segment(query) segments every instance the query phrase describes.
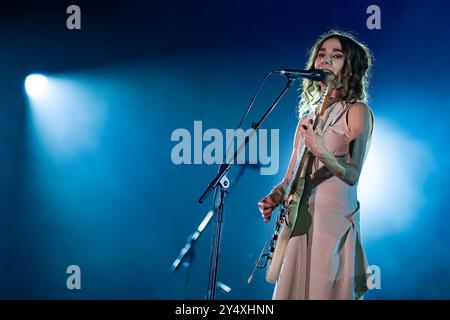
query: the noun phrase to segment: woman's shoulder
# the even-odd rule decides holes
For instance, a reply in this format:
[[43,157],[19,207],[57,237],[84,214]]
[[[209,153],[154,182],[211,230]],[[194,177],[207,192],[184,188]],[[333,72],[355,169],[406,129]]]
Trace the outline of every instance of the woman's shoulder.
[[353,101],[355,102],[350,102],[348,103],[349,107],[349,111],[358,112],[372,112],[370,107],[366,102],[362,101]]
[[349,113],[348,117],[352,116],[355,117],[362,119],[360,120],[369,119],[373,121],[374,116],[371,108],[366,102],[360,101],[354,101],[356,102],[352,102],[348,103],[349,107],[348,108],[348,113]]
[[347,118],[347,123],[348,127],[354,136],[364,131],[364,127],[368,127],[370,133],[372,130],[373,122],[374,118],[373,113],[371,109],[368,104],[362,101],[357,101],[355,102],[349,103]]

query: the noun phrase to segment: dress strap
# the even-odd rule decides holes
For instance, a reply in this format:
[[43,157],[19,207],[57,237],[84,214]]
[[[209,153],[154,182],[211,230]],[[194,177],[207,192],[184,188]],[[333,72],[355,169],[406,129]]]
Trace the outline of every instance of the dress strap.
[[348,110],[349,106],[345,101],[338,102],[339,105],[335,105],[331,111],[328,115],[327,119],[326,119],[322,129],[324,132],[329,127],[336,123],[345,113]]

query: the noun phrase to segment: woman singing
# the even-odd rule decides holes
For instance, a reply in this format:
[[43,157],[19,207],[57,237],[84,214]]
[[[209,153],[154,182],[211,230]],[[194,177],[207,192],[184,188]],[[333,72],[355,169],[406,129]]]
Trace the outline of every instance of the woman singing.
[[359,226],[359,204],[357,196],[357,187],[359,178],[370,143],[373,125],[373,113],[366,103],[366,90],[372,60],[369,49],[349,34],[332,31],[320,37],[311,49],[307,68],[322,69],[333,75],[330,97],[325,105],[326,109],[314,130],[312,120],[320,98],[327,85],[322,82],[314,82],[305,78],[303,82],[303,90],[299,107],[299,122],[296,130],[292,155],[288,169],[283,181],[258,203],[259,208],[265,221],[269,221],[275,207],[281,203],[290,180],[297,178],[291,176],[300,150],[306,145],[310,158],[303,172],[304,187],[297,201],[290,202],[282,232],[288,233],[286,244],[282,249],[277,242],[273,264],[277,255],[281,256],[280,263],[281,267],[274,280],[276,284],[273,299],[360,299],[368,289],[366,284],[368,267],[361,241]]

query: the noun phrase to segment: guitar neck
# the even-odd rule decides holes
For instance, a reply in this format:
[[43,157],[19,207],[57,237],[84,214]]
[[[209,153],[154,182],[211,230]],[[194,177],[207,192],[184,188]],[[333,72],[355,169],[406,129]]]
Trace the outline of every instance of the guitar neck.
[[[285,203],[290,195],[294,189],[293,186],[297,184],[298,179],[302,170],[308,162],[310,156],[310,152],[304,143],[301,150],[302,151],[297,152],[297,157],[295,165],[293,170],[291,174],[291,178],[284,196],[283,202]],[[323,115],[327,108],[331,93],[331,82],[325,88],[323,93],[316,108],[314,114],[313,123],[312,127],[314,131],[319,122],[321,116]]]

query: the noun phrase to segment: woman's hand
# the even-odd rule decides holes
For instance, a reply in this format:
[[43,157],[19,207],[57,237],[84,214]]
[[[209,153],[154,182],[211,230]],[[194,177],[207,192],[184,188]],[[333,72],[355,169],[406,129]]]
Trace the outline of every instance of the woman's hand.
[[301,121],[300,126],[301,135],[304,142],[308,148],[317,158],[321,158],[330,153],[329,152],[326,147],[325,142],[322,131],[318,125],[316,129],[317,133],[313,131],[312,126],[312,119],[306,119]]
[[274,209],[277,205],[270,194],[258,202],[258,206],[264,220],[264,222],[266,222],[270,221],[271,216]]

